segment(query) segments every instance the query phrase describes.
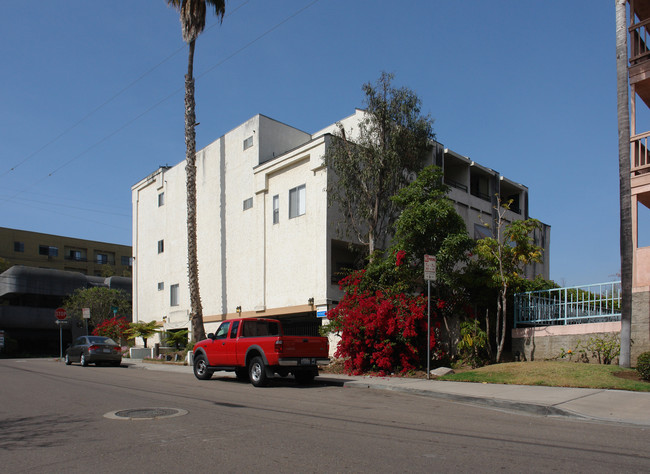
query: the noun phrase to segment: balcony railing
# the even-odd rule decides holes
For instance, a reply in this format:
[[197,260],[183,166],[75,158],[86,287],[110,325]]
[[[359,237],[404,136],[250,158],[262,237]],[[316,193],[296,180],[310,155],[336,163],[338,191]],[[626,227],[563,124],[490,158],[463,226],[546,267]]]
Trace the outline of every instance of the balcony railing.
[[467,186],[463,184],[448,177],[444,177],[444,183],[450,186],[464,191],[466,193],[468,189]]
[[575,287],[571,287],[520,293],[514,295],[515,327],[561,325],[617,321],[621,320],[621,288],[620,281]]
[[650,132],[646,132],[631,137],[631,171],[633,175],[641,174],[643,172],[648,172],[650,169],[650,158],[648,150],[648,140],[650,136]]
[[650,19],[634,24],[629,27],[630,37],[630,64],[633,65],[650,57],[650,51],[647,46],[649,33],[648,32],[648,25],[650,25]]

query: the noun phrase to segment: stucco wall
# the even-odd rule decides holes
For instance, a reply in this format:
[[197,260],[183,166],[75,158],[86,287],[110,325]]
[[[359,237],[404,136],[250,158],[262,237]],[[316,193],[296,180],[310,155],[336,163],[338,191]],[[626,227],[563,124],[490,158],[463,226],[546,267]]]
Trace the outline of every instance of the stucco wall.
[[609,337],[620,333],[621,322],[611,322],[607,323],[581,324],[562,326],[553,326],[529,328],[518,328],[512,330],[512,349],[513,355],[519,354],[522,360],[532,361],[536,360],[555,359],[564,351],[572,350],[575,354],[577,346],[581,343],[586,343],[591,337]]

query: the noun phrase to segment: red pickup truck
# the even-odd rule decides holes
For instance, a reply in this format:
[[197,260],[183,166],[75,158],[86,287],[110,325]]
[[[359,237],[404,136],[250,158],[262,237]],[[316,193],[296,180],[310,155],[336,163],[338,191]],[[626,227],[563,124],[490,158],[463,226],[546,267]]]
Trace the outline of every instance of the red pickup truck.
[[239,380],[249,380],[256,387],[263,386],[277,374],[283,377],[291,373],[299,383],[309,383],[318,373],[318,366],[329,364],[329,355],[328,339],[324,337],[298,336],[284,336],[280,321],[270,319],[244,318],[223,321],[215,334],[209,333],[207,339],[197,342],[193,348],[194,373],[197,378],[203,380],[209,379],[215,371],[234,371]]

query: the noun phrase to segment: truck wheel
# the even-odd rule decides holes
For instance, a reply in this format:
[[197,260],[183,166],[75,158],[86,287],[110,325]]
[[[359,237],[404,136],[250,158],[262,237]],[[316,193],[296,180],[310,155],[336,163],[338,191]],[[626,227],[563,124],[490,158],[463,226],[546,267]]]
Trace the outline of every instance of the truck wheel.
[[314,379],[315,375],[314,372],[310,371],[299,371],[294,374],[295,380],[296,378],[297,383],[302,384],[307,384],[311,383]]
[[250,363],[248,368],[250,380],[253,386],[258,387],[262,387],[268,383],[268,377],[267,379],[264,363],[260,356],[253,358]]
[[204,380],[209,380],[214,372],[208,369],[208,364],[207,360],[204,355],[198,355],[194,357],[194,363],[193,368],[194,374],[197,379]]
[[235,373],[237,380],[242,381],[248,382],[249,381],[249,377],[248,370],[245,368],[237,368],[236,370],[235,368]]

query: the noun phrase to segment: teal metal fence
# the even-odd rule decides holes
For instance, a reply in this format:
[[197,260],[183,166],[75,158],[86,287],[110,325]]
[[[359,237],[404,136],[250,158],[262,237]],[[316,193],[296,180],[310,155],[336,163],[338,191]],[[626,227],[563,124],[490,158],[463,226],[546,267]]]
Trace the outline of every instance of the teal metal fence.
[[581,286],[560,288],[514,294],[514,327],[522,327],[560,325],[620,321],[621,315],[621,286],[620,281]]

